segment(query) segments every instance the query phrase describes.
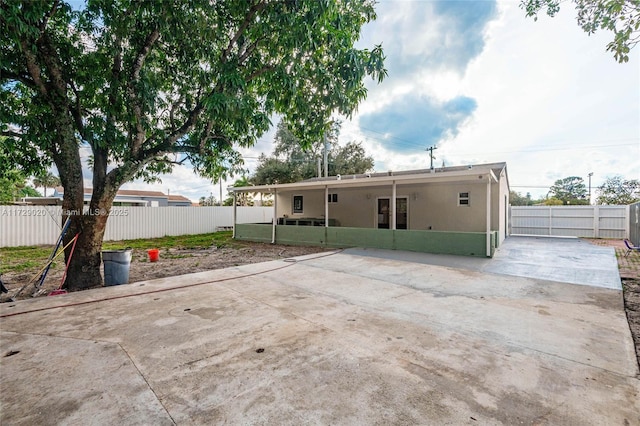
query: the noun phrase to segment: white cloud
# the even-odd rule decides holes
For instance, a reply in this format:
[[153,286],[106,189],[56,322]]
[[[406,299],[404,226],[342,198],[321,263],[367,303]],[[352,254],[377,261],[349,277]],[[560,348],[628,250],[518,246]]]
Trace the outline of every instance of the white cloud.
[[[621,174],[629,178],[640,178],[640,75],[638,50],[634,51],[629,64],[617,64],[605,48],[612,34],[598,33],[589,37],[576,25],[573,11],[566,7],[555,19],[541,17],[537,22],[524,18],[522,11],[513,2],[500,3],[502,13],[499,21],[490,27],[489,40],[484,52],[471,64],[462,83],[464,93],[478,101],[477,113],[456,139],[445,144],[442,149],[455,161],[463,161],[471,157],[484,161],[507,160],[511,183],[517,191],[544,194],[555,179],[574,175],[587,179],[588,172],[594,172],[592,186],[598,186],[608,175]],[[536,185],[543,188],[523,188]]]

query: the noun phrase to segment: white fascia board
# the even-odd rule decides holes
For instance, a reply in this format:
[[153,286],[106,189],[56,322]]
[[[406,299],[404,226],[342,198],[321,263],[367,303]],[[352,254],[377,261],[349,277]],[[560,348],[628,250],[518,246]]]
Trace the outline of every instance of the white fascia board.
[[283,190],[299,190],[322,189],[326,187],[333,188],[369,187],[376,186],[392,185],[394,181],[398,184],[434,183],[451,182],[465,182],[472,181],[479,182],[488,179],[495,178],[490,169],[481,169],[477,168],[462,171],[440,172],[410,175],[388,176],[356,178],[345,177],[340,180],[333,180],[302,182],[283,184],[243,187],[234,188],[234,187],[227,188],[234,192],[273,192],[274,189]]

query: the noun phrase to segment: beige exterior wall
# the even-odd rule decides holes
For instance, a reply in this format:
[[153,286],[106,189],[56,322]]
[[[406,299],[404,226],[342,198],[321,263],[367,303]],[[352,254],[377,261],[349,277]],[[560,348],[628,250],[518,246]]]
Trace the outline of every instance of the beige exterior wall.
[[[421,230],[474,232],[486,232],[486,179],[478,182],[417,184],[396,186],[396,196],[408,198],[408,229]],[[330,194],[338,194],[338,203],[329,203],[329,218],[337,220],[337,226],[350,227],[373,228],[377,226],[377,198],[391,198],[393,188],[389,185],[376,187],[328,189]],[[308,191],[288,191],[278,192],[277,217],[306,218],[324,218],[324,190],[310,190]],[[505,194],[508,202],[508,192],[506,180],[502,178],[499,183],[493,183],[491,188],[492,230],[499,230],[500,242],[505,238],[506,213]],[[303,195],[303,213],[293,213],[293,195]],[[469,206],[460,206],[458,200],[460,192],[469,192]]]
[[[409,205],[409,229],[433,230],[440,231],[482,232],[486,231],[486,184],[472,182],[456,184],[433,184],[421,187],[417,185],[408,188],[412,194]],[[469,205],[459,205],[459,194],[465,192],[469,194]]]
[[[284,217],[299,218],[319,218],[324,216],[324,190],[307,190],[305,191],[296,191],[278,192],[277,197],[277,217],[280,218]],[[293,197],[299,195],[303,196],[303,213],[293,213]]]

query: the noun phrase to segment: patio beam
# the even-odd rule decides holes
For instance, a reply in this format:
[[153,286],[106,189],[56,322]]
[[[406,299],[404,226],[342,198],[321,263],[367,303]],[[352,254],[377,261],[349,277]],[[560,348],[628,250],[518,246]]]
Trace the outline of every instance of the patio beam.
[[236,226],[237,212],[237,208],[236,193],[234,190],[233,195],[233,208],[232,213],[233,211],[233,217],[232,221],[233,223],[232,238],[235,238],[236,234]]
[[271,243],[275,245],[276,237],[277,213],[277,189],[274,189],[273,192],[274,197],[273,208],[272,229],[272,238]]
[[394,179],[392,182],[392,195],[391,199],[390,208],[391,212],[390,213],[391,229],[394,230],[396,229],[396,194],[397,190],[396,186],[396,182]]
[[486,193],[486,256],[491,258],[491,176],[489,175],[487,176]]
[[329,211],[328,200],[329,192],[328,185],[325,185],[324,207],[325,215],[325,227],[329,227]]

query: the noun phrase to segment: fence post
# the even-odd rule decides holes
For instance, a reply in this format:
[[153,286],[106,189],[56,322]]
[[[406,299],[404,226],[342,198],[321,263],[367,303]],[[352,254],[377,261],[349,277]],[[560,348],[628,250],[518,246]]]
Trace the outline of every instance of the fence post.
[[[631,213],[631,209],[632,205],[626,205],[625,208],[626,212],[625,229],[625,238],[632,239],[631,230],[631,224],[632,220]],[[640,210],[640,203],[635,203],[634,208],[635,212],[635,223],[638,227],[638,210]],[[640,244],[640,241],[631,241],[636,245]],[[640,240],[640,236],[635,235],[637,239]]]
[[600,210],[598,205],[596,205],[592,207],[593,211],[593,222],[594,238],[600,238],[600,232],[599,228],[600,218]]

